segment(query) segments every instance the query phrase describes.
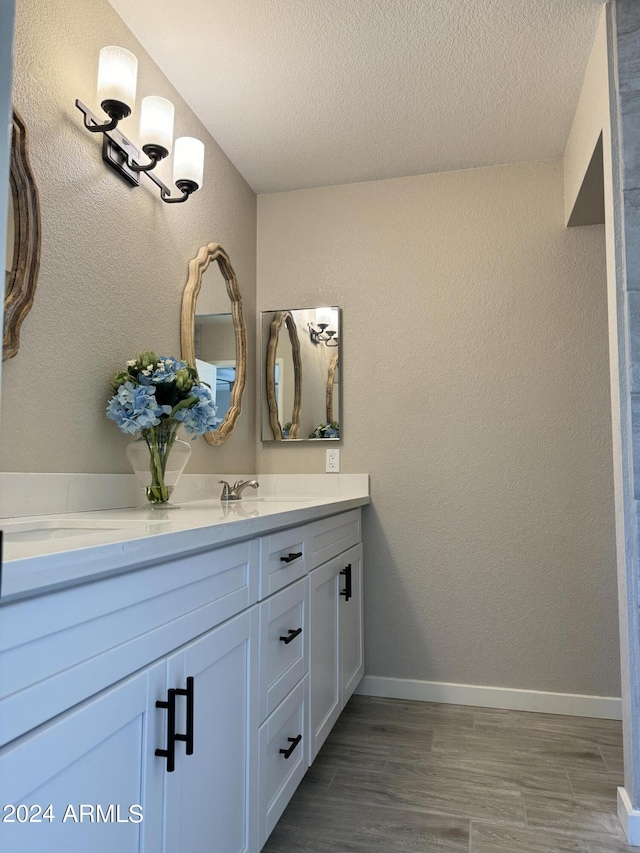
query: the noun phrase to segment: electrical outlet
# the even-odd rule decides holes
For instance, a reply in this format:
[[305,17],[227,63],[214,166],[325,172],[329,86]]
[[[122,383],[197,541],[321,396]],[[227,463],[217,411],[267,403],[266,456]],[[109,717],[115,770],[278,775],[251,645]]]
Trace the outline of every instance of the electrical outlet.
[[336,448],[334,449],[326,449],[326,473],[339,473],[340,469],[340,450]]

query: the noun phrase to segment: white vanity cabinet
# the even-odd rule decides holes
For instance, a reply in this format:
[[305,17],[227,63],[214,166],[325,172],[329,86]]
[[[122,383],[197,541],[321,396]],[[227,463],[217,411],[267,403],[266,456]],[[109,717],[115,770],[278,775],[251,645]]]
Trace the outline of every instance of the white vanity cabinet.
[[362,551],[359,508],[263,535],[0,607],[0,809],[0,849],[18,853],[44,853],[49,851],[114,853],[256,853],[262,847],[363,672],[362,639]]

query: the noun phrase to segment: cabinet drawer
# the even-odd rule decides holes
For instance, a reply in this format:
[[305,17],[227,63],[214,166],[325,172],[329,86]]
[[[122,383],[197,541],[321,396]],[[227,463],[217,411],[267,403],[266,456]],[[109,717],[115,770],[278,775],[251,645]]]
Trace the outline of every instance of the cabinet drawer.
[[248,541],[198,553],[121,575],[4,606],[0,623],[0,742],[7,742],[159,658],[250,606],[258,597],[257,542]]
[[324,563],[346,550],[361,542],[361,509],[356,509],[315,522],[310,525],[310,535],[311,569]]
[[265,598],[305,575],[308,570],[308,539],[309,525],[289,529],[260,538],[260,597]]
[[306,718],[306,711],[308,684],[308,675],[301,681],[259,729],[259,843],[263,846],[307,770],[304,722]]
[[281,702],[308,671],[308,654],[307,579],[303,578],[260,604],[260,719],[264,720]]

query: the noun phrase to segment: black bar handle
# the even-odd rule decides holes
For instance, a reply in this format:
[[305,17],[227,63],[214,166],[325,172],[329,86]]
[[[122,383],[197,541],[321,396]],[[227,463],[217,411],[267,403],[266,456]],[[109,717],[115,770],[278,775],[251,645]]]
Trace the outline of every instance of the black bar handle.
[[345,601],[349,601],[352,596],[352,565],[348,564],[344,570],[340,571],[340,574],[345,576],[345,588],[343,592],[342,590],[339,594],[345,597]]
[[291,562],[301,557],[302,557],[302,552],[297,552],[299,553],[289,553],[288,556],[284,556],[280,558],[281,561],[287,563]]
[[186,710],[187,728],[186,734],[175,734],[175,740],[179,741],[186,742],[186,755],[192,755],[194,750],[193,744],[194,722],[194,677],[187,677],[186,682],[186,689],[180,688],[174,691],[176,695],[185,696],[187,700]]
[[296,637],[302,633],[302,628],[299,628],[295,630],[289,628],[288,636],[280,636],[279,639],[281,641],[286,645],[292,642]]
[[289,737],[288,740],[291,745],[288,749],[280,749],[279,753],[283,755],[285,759],[288,759],[301,741],[303,736],[300,733],[297,737],[293,738]]
[[169,689],[167,701],[156,701],[156,708],[167,709],[167,744],[166,749],[155,749],[155,756],[166,758],[167,762],[166,768],[167,772],[173,772],[175,769],[175,742],[176,738],[175,729],[175,709],[176,689]]

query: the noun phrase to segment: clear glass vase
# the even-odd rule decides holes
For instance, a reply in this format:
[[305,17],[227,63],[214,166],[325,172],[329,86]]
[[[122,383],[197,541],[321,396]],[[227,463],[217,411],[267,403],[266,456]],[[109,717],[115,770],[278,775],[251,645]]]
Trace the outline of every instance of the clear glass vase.
[[163,506],[167,504],[174,488],[183,472],[191,453],[191,448],[187,442],[177,439],[177,433],[182,423],[169,418],[161,421],[159,425],[143,430],[141,436],[127,446],[126,453],[134,471],[145,491],[146,496],[150,504]]

